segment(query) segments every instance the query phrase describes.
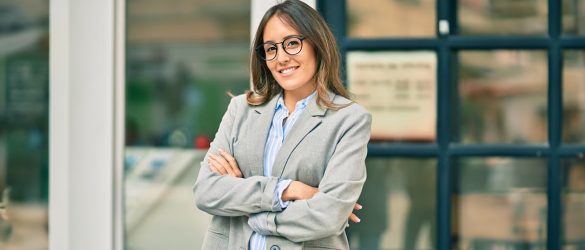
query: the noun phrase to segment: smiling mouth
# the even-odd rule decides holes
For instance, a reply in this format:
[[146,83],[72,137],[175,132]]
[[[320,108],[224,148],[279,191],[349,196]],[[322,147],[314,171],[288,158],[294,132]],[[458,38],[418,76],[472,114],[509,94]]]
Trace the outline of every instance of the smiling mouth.
[[280,70],[279,69],[279,73],[283,74],[287,74],[292,72],[296,70],[299,67],[297,66],[293,66],[295,67],[290,67]]

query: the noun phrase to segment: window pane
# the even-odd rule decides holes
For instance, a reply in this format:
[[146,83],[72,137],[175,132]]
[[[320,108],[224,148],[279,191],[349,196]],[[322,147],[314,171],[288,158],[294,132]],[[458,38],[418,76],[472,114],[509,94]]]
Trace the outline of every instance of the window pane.
[[452,112],[459,115],[458,124],[455,119],[452,125],[460,127],[455,129],[460,134],[453,140],[465,143],[513,143],[517,144],[538,143],[546,143],[547,136],[547,56],[545,51],[527,50],[496,50],[492,51],[463,51],[458,54],[459,68],[459,96],[458,113]]
[[351,249],[434,249],[436,245],[436,163],[436,159],[394,158],[390,159],[378,158],[370,158],[366,161],[368,177],[358,203],[363,204],[363,210],[356,213],[361,219],[361,223],[351,223],[347,231]]
[[585,249],[585,243],[585,214],[585,160],[582,158],[576,159],[564,159],[562,163],[563,171],[563,189],[562,193],[563,211],[562,221],[563,229],[563,249],[567,250],[580,249]]
[[49,177],[48,154],[48,140],[49,38],[49,0],[5,0],[0,2],[0,249],[48,249],[48,181]]
[[198,172],[199,163],[217,129],[222,116],[226,109],[230,98],[226,92],[241,93],[249,87],[250,15],[250,0],[229,1],[195,0],[159,1],[129,0],[127,9],[126,106],[125,195],[125,213],[126,245],[128,249],[190,249],[201,245],[210,217],[194,207],[191,188]]
[[585,143],[585,120],[585,50],[569,50],[564,51],[563,74],[563,141],[569,143]]
[[547,198],[546,194],[547,180],[547,160],[528,158],[511,158],[495,157],[479,158],[471,157],[456,160],[455,169],[455,185],[453,190],[452,229],[453,246],[457,249],[542,249],[546,248],[547,208]]
[[436,0],[347,0],[347,33],[349,37],[360,38],[393,37],[428,37],[436,35]]
[[547,0],[494,0],[488,1],[466,0],[458,0],[458,13],[460,33],[466,35],[543,35],[547,34],[548,12]]
[[562,16],[563,33],[567,35],[581,35],[579,36],[585,35],[585,1],[581,0],[563,0],[563,18]]
[[373,141],[385,141],[434,142],[436,138],[437,100],[437,59],[435,51],[395,52],[386,51],[372,52],[353,51],[347,53],[347,74],[348,78],[347,85],[350,92],[355,95],[355,101],[361,104],[372,113],[373,119],[371,137]]

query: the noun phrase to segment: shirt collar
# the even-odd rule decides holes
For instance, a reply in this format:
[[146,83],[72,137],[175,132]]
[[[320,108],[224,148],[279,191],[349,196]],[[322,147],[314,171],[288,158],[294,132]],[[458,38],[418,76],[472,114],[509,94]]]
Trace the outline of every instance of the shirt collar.
[[[316,94],[316,92],[315,90],[312,94],[307,97],[303,99],[298,101],[295,106],[295,110],[300,110],[304,109]],[[286,108],[284,104],[283,98],[283,94],[281,93],[278,98],[277,103],[275,107],[275,110],[277,110],[281,108]]]

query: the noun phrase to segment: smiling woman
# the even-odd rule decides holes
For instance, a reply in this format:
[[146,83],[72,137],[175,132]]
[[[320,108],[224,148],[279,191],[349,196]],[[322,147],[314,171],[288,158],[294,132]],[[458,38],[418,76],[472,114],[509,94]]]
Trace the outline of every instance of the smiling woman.
[[366,179],[365,160],[371,125],[371,116],[364,108],[348,99],[348,95],[339,78],[339,57],[333,35],[322,18],[314,9],[297,0],[288,0],[269,9],[261,20],[254,40],[251,63],[253,88],[245,94],[233,98],[223,118],[210,149],[201,163],[201,167],[194,189],[197,207],[213,216],[202,249],[305,249],[316,247],[336,249],[350,249],[345,232],[348,220],[358,223],[360,219],[351,211],[361,209],[361,205],[356,203]]

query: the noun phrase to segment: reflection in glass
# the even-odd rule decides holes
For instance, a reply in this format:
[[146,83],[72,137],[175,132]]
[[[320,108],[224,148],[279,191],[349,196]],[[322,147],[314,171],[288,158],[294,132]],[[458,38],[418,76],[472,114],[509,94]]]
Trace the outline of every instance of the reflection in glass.
[[49,0],[2,0],[0,4],[0,249],[48,249],[48,181],[49,177],[48,162],[48,131],[49,35]]
[[547,136],[547,56],[545,51],[524,51],[497,50],[493,51],[461,51],[458,56],[459,66],[459,137],[454,140],[466,143],[514,143],[518,144],[535,143],[546,143]]
[[573,159],[566,159],[562,160],[563,186],[562,196],[563,208],[562,224],[563,228],[563,249],[567,250],[580,249],[585,249],[585,193],[585,160],[582,158],[575,158]]
[[360,224],[351,223],[347,231],[351,249],[433,249],[436,241],[436,159],[396,158],[369,158],[366,162],[368,178],[358,202],[363,205],[363,210],[356,213],[361,220]]
[[546,248],[547,208],[547,198],[546,194],[547,180],[547,160],[532,158],[516,158],[488,157],[486,158],[465,158],[456,160],[454,168],[455,174],[453,191],[452,222],[452,244],[455,249],[542,249]]
[[562,9],[563,13],[562,17],[563,33],[567,35],[577,35],[581,36],[585,35],[585,1],[581,0],[562,0]]
[[585,114],[585,50],[566,50],[563,55],[563,119],[563,141],[569,143],[585,143]]
[[128,0],[127,5],[126,111],[125,190],[124,222],[126,237],[125,245],[129,249],[151,250],[166,249],[194,249],[201,245],[211,216],[195,209],[191,189],[198,172],[199,163],[216,131],[230,99],[226,92],[239,94],[249,87],[248,65],[250,49],[250,0],[227,1],[197,0],[158,1]]
[[436,0],[347,0],[347,10],[348,14],[347,21],[347,32],[348,36],[358,38],[391,37],[427,37],[436,35],[435,27],[436,19]]
[[488,1],[466,0],[458,0],[458,16],[460,33],[467,35],[544,35],[547,33],[548,11],[547,0],[494,0]]

